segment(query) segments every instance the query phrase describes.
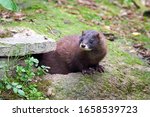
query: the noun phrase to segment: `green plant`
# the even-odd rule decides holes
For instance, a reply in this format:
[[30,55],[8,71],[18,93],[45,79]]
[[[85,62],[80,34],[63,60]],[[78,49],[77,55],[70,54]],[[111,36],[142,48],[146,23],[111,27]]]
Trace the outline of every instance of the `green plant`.
[[[38,90],[38,86],[36,84],[35,79],[37,82],[37,77],[43,76],[48,70],[48,67],[44,66],[38,66],[38,60],[32,57],[28,57],[24,62],[25,62],[25,65],[17,65],[16,68],[16,75],[12,77],[8,76],[3,78],[0,83],[0,88],[1,92],[10,91],[19,96],[27,99],[43,99],[45,97],[43,93],[42,92]],[[37,68],[34,67],[36,66]]]
[[9,10],[16,11],[20,10],[19,9],[15,2],[12,0],[0,0],[0,4],[5,8]]
[[37,99],[35,100],[39,99],[37,100],[44,99],[45,98],[42,92],[39,91],[37,87],[39,87],[35,84],[32,84],[27,88],[25,90],[26,93],[27,91],[28,95],[26,95],[27,100],[28,99],[34,100]]
[[25,93],[22,89],[22,85],[21,85],[18,83],[13,82],[8,84],[7,83],[6,88],[9,89],[7,90],[12,89],[15,94],[17,94],[17,93],[21,96],[25,96]]

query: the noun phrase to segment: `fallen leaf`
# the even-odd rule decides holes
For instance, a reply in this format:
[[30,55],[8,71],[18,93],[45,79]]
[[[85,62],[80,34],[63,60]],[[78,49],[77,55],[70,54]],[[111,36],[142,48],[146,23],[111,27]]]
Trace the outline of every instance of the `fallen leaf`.
[[39,9],[34,12],[38,13],[42,14],[46,12],[42,9]]
[[111,30],[111,27],[109,26],[105,26],[102,28],[105,28],[107,30]]
[[136,48],[140,48],[144,46],[144,44],[134,44],[133,47]]
[[11,12],[2,12],[1,15],[1,17],[7,19],[7,18],[11,18],[12,14]]
[[[67,3],[67,0],[55,0],[55,2],[58,3],[56,4],[60,6]],[[48,2],[51,2],[53,0],[48,0]]]
[[91,8],[95,9],[97,7],[96,3],[92,0],[77,0],[77,1],[79,4],[89,6]]
[[24,16],[26,15],[21,12],[17,12],[13,14],[13,19],[16,21],[21,21],[25,19],[26,17]]
[[107,40],[111,41],[115,41],[117,38],[114,34],[110,33],[104,33],[104,35],[105,35]]
[[142,56],[144,57],[150,57],[150,51],[146,51],[145,53],[146,54]]
[[145,5],[146,7],[150,7],[150,0],[145,0]]
[[137,36],[142,35],[138,32],[133,32],[132,35]]

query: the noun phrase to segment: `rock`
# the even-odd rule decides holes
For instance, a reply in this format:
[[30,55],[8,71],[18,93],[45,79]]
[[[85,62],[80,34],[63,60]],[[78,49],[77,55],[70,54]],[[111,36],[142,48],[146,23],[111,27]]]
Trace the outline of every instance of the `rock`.
[[54,96],[55,95],[54,90],[53,88],[49,87],[46,94],[49,98],[49,96]]
[[[46,37],[42,35],[40,35],[29,29],[23,29],[13,35],[12,37],[0,38],[0,57],[13,56],[23,56],[28,54],[32,54],[45,53],[50,51],[55,50],[56,46],[56,45],[55,41]],[[14,29],[13,32],[15,32]]]

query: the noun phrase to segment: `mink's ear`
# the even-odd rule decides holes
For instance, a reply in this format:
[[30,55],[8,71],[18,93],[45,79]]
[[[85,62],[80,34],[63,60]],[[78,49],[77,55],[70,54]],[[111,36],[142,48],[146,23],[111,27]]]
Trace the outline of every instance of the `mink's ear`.
[[101,39],[101,37],[99,33],[95,35],[97,36],[96,37],[99,39]]
[[82,36],[85,35],[84,31],[82,31]]

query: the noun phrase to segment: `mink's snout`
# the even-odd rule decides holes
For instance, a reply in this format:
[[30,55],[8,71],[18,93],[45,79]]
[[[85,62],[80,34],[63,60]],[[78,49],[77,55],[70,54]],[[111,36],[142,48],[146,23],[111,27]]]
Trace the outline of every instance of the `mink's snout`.
[[81,48],[85,48],[87,46],[85,44],[81,44]]
[[80,44],[80,49],[87,51],[90,51],[91,50],[87,44],[81,43]]

